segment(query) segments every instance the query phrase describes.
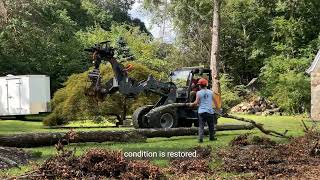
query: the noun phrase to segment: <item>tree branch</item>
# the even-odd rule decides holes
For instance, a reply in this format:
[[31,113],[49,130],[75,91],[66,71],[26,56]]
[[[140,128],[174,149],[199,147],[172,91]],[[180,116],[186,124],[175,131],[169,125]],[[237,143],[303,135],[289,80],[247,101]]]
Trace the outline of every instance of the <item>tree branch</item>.
[[290,138],[290,136],[286,136],[286,133],[289,131],[287,130],[286,129],[284,133],[280,133],[272,130],[265,129],[263,126],[263,124],[255,122],[255,121],[248,119],[244,118],[231,115],[227,114],[222,114],[222,117],[234,119],[239,121],[251,123],[254,127],[258,128],[261,132],[267,135],[283,138]]

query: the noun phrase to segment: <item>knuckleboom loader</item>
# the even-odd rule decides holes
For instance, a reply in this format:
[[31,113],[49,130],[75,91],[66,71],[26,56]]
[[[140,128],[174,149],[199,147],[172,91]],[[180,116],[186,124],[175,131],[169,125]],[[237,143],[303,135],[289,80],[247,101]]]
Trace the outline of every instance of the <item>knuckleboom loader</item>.
[[[129,98],[134,97],[143,92],[150,92],[160,95],[160,98],[155,105],[146,105],[135,110],[132,116],[133,124],[135,128],[169,128],[198,126],[197,108],[186,106],[186,103],[193,102],[194,100],[197,89],[196,82],[201,77],[207,77],[209,83],[209,87],[211,87],[211,73],[210,69],[199,67],[186,67],[177,69],[170,73],[171,82],[163,82],[156,80],[151,74],[146,80],[138,82],[128,75],[132,66],[124,67],[124,65],[118,62],[116,58],[114,57],[115,49],[111,46],[109,41],[97,44],[90,48],[85,50],[91,53],[94,65],[94,69],[90,72],[88,76],[91,82],[90,87],[86,90],[86,95],[98,97],[103,99],[108,95],[113,95],[116,91]],[[113,78],[106,82],[101,82],[101,77],[99,69],[102,60],[106,61],[110,63],[114,74]]]

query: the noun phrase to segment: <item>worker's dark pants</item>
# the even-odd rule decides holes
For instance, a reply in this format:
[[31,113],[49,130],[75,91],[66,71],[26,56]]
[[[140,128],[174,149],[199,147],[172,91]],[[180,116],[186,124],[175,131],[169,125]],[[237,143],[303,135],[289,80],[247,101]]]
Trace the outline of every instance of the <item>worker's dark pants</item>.
[[214,123],[214,116],[215,116],[214,114],[206,113],[200,113],[198,114],[199,124],[199,139],[203,139],[204,133],[204,127],[206,123],[207,123],[207,124],[209,128],[209,132],[210,138],[213,138],[215,134]]

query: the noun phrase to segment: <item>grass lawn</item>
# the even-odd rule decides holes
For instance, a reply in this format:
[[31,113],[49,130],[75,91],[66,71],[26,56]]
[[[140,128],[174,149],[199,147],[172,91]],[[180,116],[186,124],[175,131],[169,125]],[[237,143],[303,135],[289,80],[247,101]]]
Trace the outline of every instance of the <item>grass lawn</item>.
[[[9,120],[0,120],[0,135],[9,134],[30,133],[52,132],[65,132],[70,131],[67,129],[51,129],[47,127],[43,126],[42,122],[38,121],[29,121]],[[65,126],[72,127],[78,127],[82,125],[84,128],[80,128],[76,130],[79,131],[84,131],[105,130],[124,130],[129,128],[112,128],[114,127],[106,128],[90,128],[90,129],[84,127],[88,126],[98,126],[97,124],[93,123],[89,123],[88,121],[84,121],[84,122],[85,123],[81,124],[78,122],[72,123]],[[102,124],[99,125],[101,126],[109,126],[112,124],[106,123]]]
[[[171,148],[176,150],[193,147],[199,145],[197,141],[197,136],[184,136],[182,137],[160,138],[150,138],[144,143],[115,143],[111,142],[101,143],[82,143],[69,145],[67,148],[76,149],[76,153],[79,155],[91,148],[120,149],[132,148],[137,149],[146,150],[150,148]],[[276,130],[283,133],[286,129],[289,130],[288,135],[297,136],[303,135],[303,128],[300,120],[307,120],[301,116],[270,116],[238,115],[239,116],[255,120],[258,122],[265,124],[265,128]],[[45,132],[68,131],[66,130],[48,129],[44,128],[41,122],[31,122],[8,120],[0,120],[0,134],[24,133],[29,132]],[[209,145],[213,147],[214,151],[219,148],[226,147],[231,140],[239,134],[249,133],[256,135],[263,135],[258,130],[254,129],[255,130],[245,131],[240,130],[236,131],[225,131],[217,132],[218,141],[210,142],[206,138],[200,146],[205,146]],[[56,153],[54,146],[49,147],[25,148],[26,151],[29,151],[35,154],[41,154],[41,157],[36,160],[35,163],[40,163]],[[0,177],[7,175],[12,176],[21,174],[31,169],[33,165],[26,165],[20,169],[16,168],[0,171]],[[220,118],[219,120],[219,124],[237,124],[242,122],[230,119]],[[153,162],[163,167],[168,165],[168,160],[154,160]],[[102,128],[97,130],[114,130],[129,129],[131,128]],[[285,142],[287,140],[273,137],[271,138],[279,142]],[[90,131],[96,130],[98,129],[87,129],[76,129],[77,132],[82,130]],[[309,125],[312,123],[308,122],[305,124]]]

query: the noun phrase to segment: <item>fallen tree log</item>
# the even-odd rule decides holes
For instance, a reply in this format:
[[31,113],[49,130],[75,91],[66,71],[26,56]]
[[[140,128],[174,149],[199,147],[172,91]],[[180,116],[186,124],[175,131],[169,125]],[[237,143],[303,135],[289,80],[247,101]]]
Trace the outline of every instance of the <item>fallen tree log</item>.
[[143,141],[147,138],[134,131],[78,131],[74,131],[76,135],[72,138],[68,137],[70,135],[66,132],[42,133],[26,133],[22,134],[4,135],[0,135],[0,146],[15,147],[20,147],[18,148],[27,147],[37,147],[54,145],[61,141],[68,141],[64,143],[96,142],[105,142],[109,141],[120,142],[130,142]]
[[[196,135],[198,134],[198,128],[170,128],[166,129],[137,129],[134,131],[140,132],[138,133],[148,138],[161,137],[167,137],[167,138],[175,136],[179,136]],[[216,128],[217,131],[237,130],[250,130],[254,128],[255,127],[249,124],[235,125],[237,124],[224,124],[222,125],[217,125]],[[209,132],[207,128],[206,128],[204,133],[208,136]]]
[[43,128],[48,129],[95,129],[110,128],[120,128],[117,126],[67,126],[59,125],[57,126],[46,126]]
[[[70,132],[41,133],[30,133],[7,135],[0,135],[0,146],[17,147],[21,148],[24,147],[33,147],[48,146],[56,144],[60,141],[66,141],[66,143],[94,142],[106,142],[110,141],[115,142],[142,142],[146,140],[146,138],[162,137],[185,136],[192,135],[196,135],[198,131],[198,128],[173,128],[171,129],[139,129],[120,131],[71,131],[73,135],[72,134],[70,138]],[[217,131],[232,130],[249,130],[254,128],[254,126],[244,124],[240,125],[226,124],[224,125],[217,125]],[[205,133],[208,134],[208,130],[206,128]]]

